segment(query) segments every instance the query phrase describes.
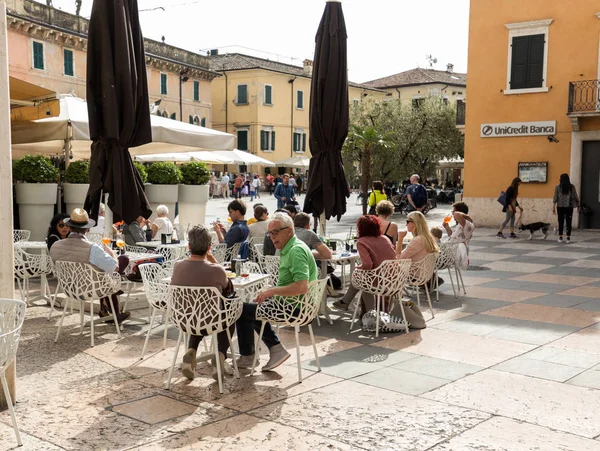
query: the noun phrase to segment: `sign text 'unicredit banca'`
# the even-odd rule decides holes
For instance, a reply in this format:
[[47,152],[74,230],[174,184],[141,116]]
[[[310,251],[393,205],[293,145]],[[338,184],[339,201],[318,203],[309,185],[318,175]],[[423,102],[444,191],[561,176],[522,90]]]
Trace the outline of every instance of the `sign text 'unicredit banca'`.
[[481,125],[480,135],[482,138],[501,137],[537,136],[555,135],[556,131],[556,121],[541,121],[537,122],[522,122],[508,123],[486,124]]

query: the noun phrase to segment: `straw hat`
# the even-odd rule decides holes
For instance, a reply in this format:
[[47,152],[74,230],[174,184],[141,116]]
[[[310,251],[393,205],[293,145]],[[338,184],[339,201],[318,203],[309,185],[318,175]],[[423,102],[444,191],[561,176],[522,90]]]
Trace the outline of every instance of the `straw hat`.
[[85,210],[80,208],[75,208],[72,212],[69,219],[63,222],[68,226],[77,228],[88,229],[95,226],[95,221],[90,219],[89,218],[88,214]]

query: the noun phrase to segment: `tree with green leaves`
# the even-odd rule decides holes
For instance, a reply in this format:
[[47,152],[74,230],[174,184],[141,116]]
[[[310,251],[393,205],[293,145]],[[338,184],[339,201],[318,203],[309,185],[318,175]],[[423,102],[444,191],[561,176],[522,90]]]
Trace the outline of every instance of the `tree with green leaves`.
[[[411,105],[403,105],[399,99],[380,101],[364,101],[353,107],[350,116],[351,129],[358,130],[372,129],[370,134],[385,137],[386,145],[371,146],[367,157],[369,161],[363,163],[364,141],[356,140],[351,132],[342,150],[345,169],[350,180],[367,173],[367,166],[370,170],[367,176],[366,187],[374,179],[391,182],[398,182],[407,178],[414,173],[420,174],[422,179],[434,175],[437,162],[444,158],[455,158],[464,156],[464,137],[456,127],[456,106],[447,104],[440,98],[432,97]],[[363,179],[363,190],[366,183]]]

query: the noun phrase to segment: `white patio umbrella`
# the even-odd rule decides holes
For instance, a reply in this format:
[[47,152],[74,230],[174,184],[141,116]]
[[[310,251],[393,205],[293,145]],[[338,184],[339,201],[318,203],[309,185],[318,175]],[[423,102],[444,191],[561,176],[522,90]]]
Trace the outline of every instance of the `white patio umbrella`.
[[135,161],[148,163],[153,162],[189,162],[193,158],[187,153],[166,153],[162,154],[139,155],[134,157]]
[[276,161],[274,164],[279,167],[306,168],[305,169],[309,168],[310,158],[308,157],[304,157],[296,156],[285,159]]
[[[72,154],[75,159],[90,158],[90,145],[87,106],[86,100],[68,95],[62,95],[60,101],[60,116],[25,122],[14,123],[11,128],[13,157],[18,158],[27,154],[35,155]],[[153,142],[145,145],[130,149],[132,156],[150,154],[169,153],[195,151],[202,149],[219,150],[233,150],[235,143],[235,137],[230,134],[191,124],[152,115],[151,120]]]
[[222,151],[210,152],[212,153],[236,160],[239,164],[252,165],[258,165],[267,166],[271,167],[276,165],[271,161],[245,151],[235,149],[231,151]]

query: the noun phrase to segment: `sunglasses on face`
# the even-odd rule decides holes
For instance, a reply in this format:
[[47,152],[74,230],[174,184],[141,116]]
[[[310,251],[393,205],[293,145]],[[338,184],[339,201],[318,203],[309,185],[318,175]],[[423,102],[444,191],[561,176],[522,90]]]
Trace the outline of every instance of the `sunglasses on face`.
[[414,223],[414,221],[412,220],[407,220],[406,222],[407,226],[409,223]]
[[287,227],[284,227],[270,231],[268,233],[271,238],[273,238],[277,236],[281,231],[286,229],[290,227],[285,226]]
[[63,223],[59,223],[58,222],[57,227],[62,228],[69,227],[65,224]]

